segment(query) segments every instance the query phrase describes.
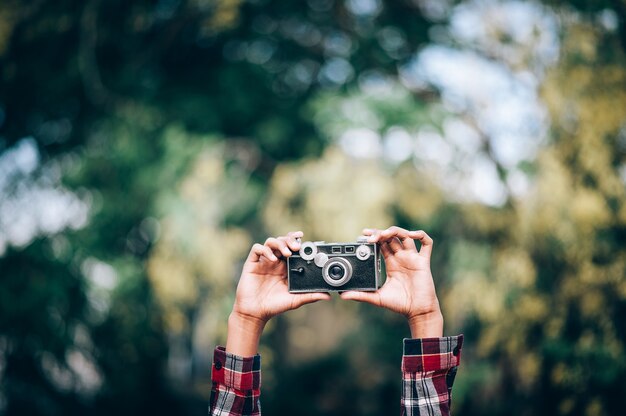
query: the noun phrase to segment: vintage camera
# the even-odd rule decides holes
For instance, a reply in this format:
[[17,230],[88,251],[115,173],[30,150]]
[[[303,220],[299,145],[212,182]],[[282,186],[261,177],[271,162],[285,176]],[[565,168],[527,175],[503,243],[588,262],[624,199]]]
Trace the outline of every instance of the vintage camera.
[[323,292],[352,290],[367,291],[376,291],[381,285],[381,258],[379,248],[377,244],[368,243],[366,238],[360,238],[354,243],[303,242],[298,253],[295,253],[287,259],[289,291],[293,293],[308,292]]

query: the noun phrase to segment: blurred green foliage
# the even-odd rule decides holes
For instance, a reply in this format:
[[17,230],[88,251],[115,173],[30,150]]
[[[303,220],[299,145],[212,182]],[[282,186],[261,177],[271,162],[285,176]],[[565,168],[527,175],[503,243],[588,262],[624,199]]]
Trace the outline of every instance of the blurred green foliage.
[[[626,4],[622,1],[406,1],[310,0],[306,2],[218,0],[0,1],[0,415],[102,414],[206,414],[212,348],[223,340],[240,267],[252,242],[300,228],[308,239],[351,240],[365,227],[401,226],[426,229],[436,240],[433,268],[448,333],[466,333],[463,363],[454,388],[454,413],[470,415],[619,415],[625,408],[626,326]],[[399,409],[401,339],[409,334],[403,318],[371,307],[337,300],[300,309],[270,321],[263,338],[263,409],[269,415],[395,415]],[[538,126],[529,126],[538,138],[508,152],[527,154],[516,159],[501,150],[507,137],[490,128],[480,113],[504,91],[503,83],[476,106],[461,99],[444,81],[452,75],[439,69],[427,77],[422,51],[443,50],[481,59],[537,93]],[[489,75],[458,64],[454,72],[464,85],[481,92]],[[505,122],[522,116],[521,111],[488,118]],[[547,53],[543,31],[555,33]]]

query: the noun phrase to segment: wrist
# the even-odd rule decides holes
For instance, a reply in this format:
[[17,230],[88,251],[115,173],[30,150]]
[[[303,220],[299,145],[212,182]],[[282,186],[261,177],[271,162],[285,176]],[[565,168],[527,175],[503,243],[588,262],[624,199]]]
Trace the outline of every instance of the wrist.
[[443,316],[440,310],[438,308],[431,312],[408,317],[408,321],[412,338],[428,338],[443,337]]
[[232,311],[228,319],[228,329],[226,347],[226,352],[241,356],[255,356],[258,352],[258,347],[261,335],[263,331],[266,321],[252,316],[242,314],[234,310]]

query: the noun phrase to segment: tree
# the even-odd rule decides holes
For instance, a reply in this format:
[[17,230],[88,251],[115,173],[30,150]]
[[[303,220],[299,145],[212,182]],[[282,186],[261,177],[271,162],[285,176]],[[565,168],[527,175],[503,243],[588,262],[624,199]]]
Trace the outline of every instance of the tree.
[[[0,3],[0,411],[7,414],[190,413],[183,401],[203,410],[211,343],[218,342],[240,260],[250,242],[300,227],[313,239],[353,239],[361,226],[397,224],[428,229],[438,242],[433,263],[450,332],[465,330],[468,340],[455,389],[457,412],[469,414],[616,414],[624,391],[616,381],[624,375],[624,287],[624,58],[624,6],[618,1],[477,2],[285,1],[36,1],[27,3],[10,0]],[[313,306],[272,322],[262,346],[265,363],[277,364],[264,374],[267,410],[291,415],[304,401],[309,412],[382,414],[398,395],[397,358],[405,326],[398,317],[349,302]],[[521,95],[531,104],[512,113],[495,111]],[[485,88],[487,78],[496,80],[484,96],[472,97],[458,86]],[[338,385],[363,404],[355,411],[339,392]],[[287,389],[290,400],[278,402],[272,392]],[[179,392],[180,379],[201,390]],[[371,375],[373,356],[380,370]],[[326,344],[317,335],[331,333]],[[303,377],[316,387],[298,384]],[[592,371],[609,363],[608,371]]]

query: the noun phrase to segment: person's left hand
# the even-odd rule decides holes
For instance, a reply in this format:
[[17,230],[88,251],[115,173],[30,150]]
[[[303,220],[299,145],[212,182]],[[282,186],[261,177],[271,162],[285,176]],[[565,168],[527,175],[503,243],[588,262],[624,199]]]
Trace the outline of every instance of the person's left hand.
[[[346,291],[339,295],[344,299],[366,302],[402,314],[407,318],[413,337],[438,337],[443,335],[443,321],[430,268],[430,260],[433,244],[433,240],[423,231],[411,231],[395,226],[384,230],[366,229],[362,232],[369,237],[367,242],[380,244],[380,248],[384,257],[387,274],[387,279],[383,286],[374,292]],[[414,240],[420,240],[421,248],[417,250]]]

